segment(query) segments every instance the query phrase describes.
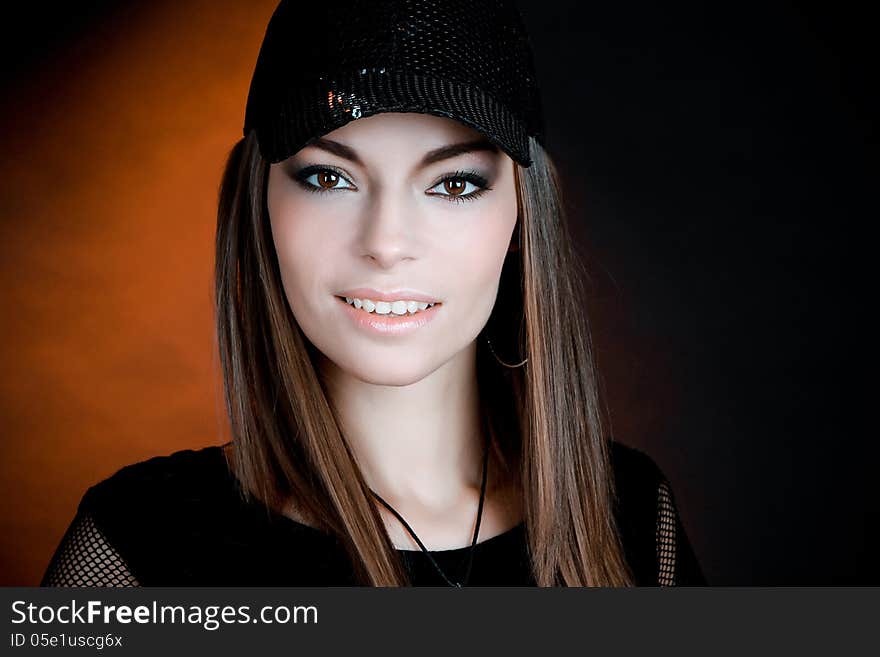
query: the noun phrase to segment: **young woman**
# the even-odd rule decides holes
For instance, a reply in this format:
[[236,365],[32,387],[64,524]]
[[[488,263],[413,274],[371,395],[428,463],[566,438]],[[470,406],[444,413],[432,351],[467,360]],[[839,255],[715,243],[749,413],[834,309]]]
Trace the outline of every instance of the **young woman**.
[[216,259],[217,328],[232,441],[222,446],[188,450],[130,465],[88,490],[43,579],[43,585],[453,585],[623,586],[705,584],[678,516],[669,483],[649,456],[612,440],[603,429],[589,334],[581,306],[583,267],[570,245],[553,163],[543,147],[542,113],[528,40],[519,15],[511,2],[377,2],[295,3],[284,0],[269,23],[250,87],[243,138],[230,153],[220,191]]

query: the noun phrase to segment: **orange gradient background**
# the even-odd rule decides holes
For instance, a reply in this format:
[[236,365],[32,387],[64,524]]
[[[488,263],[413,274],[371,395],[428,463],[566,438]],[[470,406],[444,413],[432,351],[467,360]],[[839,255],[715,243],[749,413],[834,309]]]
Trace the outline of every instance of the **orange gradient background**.
[[5,159],[2,180],[2,302],[2,442],[0,512],[2,585],[37,585],[86,488],[131,462],[176,450],[222,443],[228,436],[214,344],[212,277],[217,191],[225,158],[240,135],[248,86],[264,32],[276,0],[146,2],[118,11],[91,27],[10,89],[4,104]]

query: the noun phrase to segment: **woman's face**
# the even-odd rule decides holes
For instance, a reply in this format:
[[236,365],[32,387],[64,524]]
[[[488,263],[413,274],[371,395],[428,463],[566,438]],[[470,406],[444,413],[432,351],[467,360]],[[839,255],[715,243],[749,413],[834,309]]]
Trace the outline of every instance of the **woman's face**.
[[[267,198],[271,227],[287,301],[303,332],[324,357],[346,372],[366,382],[398,386],[416,382],[454,358],[473,342],[489,318],[496,299],[501,271],[518,215],[513,159],[487,142],[482,134],[452,119],[419,113],[383,113],[353,121],[321,138],[324,147],[314,143],[270,168]],[[411,301],[417,292],[440,303],[423,311],[413,304],[393,304],[391,308],[406,315],[400,320],[347,305],[343,297],[360,287],[390,294],[392,300]],[[426,156],[446,146],[477,143],[483,147]],[[353,297],[375,300],[377,294],[360,292]],[[404,331],[388,330],[405,324],[411,325]],[[376,309],[388,313],[389,307],[381,303]],[[431,321],[412,328],[427,316]]]

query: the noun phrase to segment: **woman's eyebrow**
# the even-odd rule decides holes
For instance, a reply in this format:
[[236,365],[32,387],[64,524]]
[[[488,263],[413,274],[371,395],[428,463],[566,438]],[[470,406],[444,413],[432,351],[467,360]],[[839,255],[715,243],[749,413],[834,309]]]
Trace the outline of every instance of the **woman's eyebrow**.
[[[466,153],[478,151],[489,151],[495,153],[499,151],[498,147],[487,139],[480,139],[443,146],[426,153],[419,166],[423,168],[431,164]],[[324,138],[320,138],[313,141],[309,145],[336,155],[360,166],[364,166],[354,149],[344,144]]]

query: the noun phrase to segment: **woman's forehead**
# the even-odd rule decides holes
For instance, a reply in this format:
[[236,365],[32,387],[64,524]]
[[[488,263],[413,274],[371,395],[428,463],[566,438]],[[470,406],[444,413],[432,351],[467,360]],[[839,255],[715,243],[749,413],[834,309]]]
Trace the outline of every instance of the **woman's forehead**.
[[341,140],[355,148],[359,145],[363,148],[386,144],[389,140],[418,144],[426,150],[439,145],[481,139],[484,135],[476,130],[454,119],[423,113],[382,112],[378,114],[357,119],[325,135],[327,138]]
[[419,113],[382,113],[355,120],[314,140],[299,151],[298,156],[314,156],[316,151],[328,152],[363,168],[387,168],[389,163],[414,171],[424,169],[437,162],[465,154],[475,161],[481,160],[488,166],[510,158],[484,134],[456,120],[445,117]]

